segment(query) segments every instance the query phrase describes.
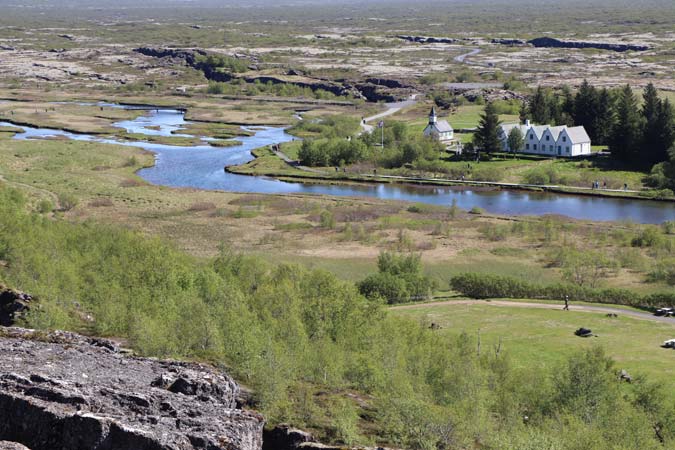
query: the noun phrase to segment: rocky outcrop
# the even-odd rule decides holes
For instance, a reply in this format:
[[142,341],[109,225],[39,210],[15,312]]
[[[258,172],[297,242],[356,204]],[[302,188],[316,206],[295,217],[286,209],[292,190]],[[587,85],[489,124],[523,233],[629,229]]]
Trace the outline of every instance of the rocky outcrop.
[[203,72],[205,77],[209,80],[219,82],[226,82],[232,80],[233,77],[228,73],[219,71],[215,68],[198,60],[198,56],[204,56],[208,53],[200,49],[179,49],[163,48],[161,49],[146,47],[135,48],[134,51],[143,55],[158,58],[170,58],[174,60],[182,61],[188,66]]
[[493,38],[490,43],[497,44],[511,46],[516,46],[525,45],[527,42],[523,40],[519,39],[499,38]]
[[616,52],[635,51],[644,51],[649,50],[649,46],[641,45],[609,43],[588,42],[578,41],[564,41],[549,37],[541,37],[526,41],[530,44],[536,47],[569,48],[590,48],[614,51]]
[[367,78],[365,81],[368,83],[379,86],[384,86],[393,89],[412,88],[412,86],[401,81],[400,80],[383,78]]
[[0,284],[0,326],[11,326],[15,324],[29,311],[34,300],[31,295],[18,291],[10,289]]
[[306,77],[301,77],[300,81],[271,75],[264,75],[260,76],[248,76],[243,79],[249,83],[253,83],[257,81],[261,83],[283,84],[287,84],[303,88],[308,88],[314,91],[321,90],[330,92],[337,96],[346,96],[361,97],[361,93],[351,85],[338,83],[320,79],[314,79]]
[[0,450],[31,450],[26,447],[20,444],[14,442],[0,441]]
[[413,36],[409,35],[397,35],[396,38],[404,40],[411,42],[422,43],[440,43],[451,44],[456,43],[462,41],[462,39],[449,38],[439,37]]
[[0,328],[0,440],[20,443],[34,450],[261,450],[263,419],[258,413],[237,409],[236,403],[239,387],[229,376],[205,365],[134,357],[119,349],[115,342],[62,332],[45,333],[18,328]]
[[[322,90],[332,93],[337,96],[347,96],[355,98],[361,98],[371,102],[392,102],[402,100],[408,97],[412,91],[412,87],[398,80],[370,78],[363,81],[338,80],[334,81],[303,76],[297,71],[292,71],[285,76],[263,75],[249,75],[241,78],[248,83],[256,82],[278,84],[287,84],[303,88],[308,88],[313,91]],[[197,55],[207,55],[204,51],[197,49],[160,49],[145,47],[141,47],[133,50],[141,54],[157,58],[168,58],[175,61],[180,61],[193,68],[202,71],[208,80],[220,82],[230,82],[234,77],[228,73],[222,72],[200,61]]]
[[[249,84],[258,81],[262,83],[287,84],[303,88],[308,88],[313,91],[322,90],[332,93],[337,96],[347,96],[355,98],[361,98],[371,102],[383,101],[390,102],[406,99],[410,92],[411,87],[396,80],[386,79],[368,79],[364,81],[337,80],[333,81],[329,80],[302,76],[301,72],[293,70],[288,72],[287,76],[263,75],[248,75],[241,78]],[[233,80],[234,76],[202,62],[197,56],[207,54],[203,50],[195,49],[174,49],[168,48],[160,49],[145,47],[135,48],[134,52],[157,58],[168,58],[175,61],[181,61],[193,68],[201,71],[209,81],[226,82]]]
[[316,441],[310,433],[292,427],[286,424],[280,424],[270,430],[264,430],[263,450],[291,450],[299,448],[303,443],[315,443]]

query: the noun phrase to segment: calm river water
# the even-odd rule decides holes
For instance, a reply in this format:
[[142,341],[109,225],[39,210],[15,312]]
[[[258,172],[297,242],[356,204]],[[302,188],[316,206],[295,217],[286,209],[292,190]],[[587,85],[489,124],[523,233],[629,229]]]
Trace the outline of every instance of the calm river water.
[[[227,173],[223,169],[228,165],[244,163],[252,159],[251,150],[261,146],[291,141],[293,137],[285,133],[282,128],[260,127],[251,128],[255,136],[236,138],[243,143],[238,146],[222,148],[209,146],[206,138],[203,145],[187,147],[139,142],[127,142],[81,134],[75,134],[57,130],[26,127],[22,126],[25,132],[16,135],[14,139],[27,139],[61,135],[77,140],[111,143],[148,149],[156,154],[156,163],[154,167],[140,170],[139,175],[151,183],[160,185],[241,192],[282,194],[287,193],[302,193],[341,196],[361,196],[426,203],[437,205],[450,205],[454,199],[461,209],[480,207],[491,213],[515,215],[535,215],[556,214],[581,219],[604,221],[625,220],[641,223],[660,223],[667,220],[675,220],[675,203],[641,200],[635,200],[502,190],[492,191],[457,189],[446,187],[422,187],[406,185],[378,184],[358,186],[312,184],[285,182],[263,177],[253,177]],[[114,124],[131,132],[149,135],[181,136],[175,133],[186,123],[183,112],[178,110],[131,107],[101,103],[102,107],[119,107],[148,110],[147,114],[134,120]]]

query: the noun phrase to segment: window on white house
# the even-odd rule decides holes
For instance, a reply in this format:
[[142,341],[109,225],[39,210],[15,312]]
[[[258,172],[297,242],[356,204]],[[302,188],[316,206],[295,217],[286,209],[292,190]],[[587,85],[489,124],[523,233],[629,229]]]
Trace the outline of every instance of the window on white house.
[[566,142],[566,136],[563,136],[563,142]]
[[568,145],[566,148],[566,152],[569,153],[570,152],[570,148]]
[[537,144],[534,144],[533,147],[534,150],[537,150]]
[[557,147],[558,151],[561,151],[561,146],[559,146]]
[[534,136],[533,138],[533,134],[530,134],[530,135],[529,139],[532,140],[533,140]]
[[546,138],[546,142],[547,141],[551,140],[548,138],[550,138],[547,134]]
[[552,145],[550,145],[550,151],[554,151],[554,146]]
[[526,150],[529,150],[530,144],[528,143],[527,142],[525,146]]

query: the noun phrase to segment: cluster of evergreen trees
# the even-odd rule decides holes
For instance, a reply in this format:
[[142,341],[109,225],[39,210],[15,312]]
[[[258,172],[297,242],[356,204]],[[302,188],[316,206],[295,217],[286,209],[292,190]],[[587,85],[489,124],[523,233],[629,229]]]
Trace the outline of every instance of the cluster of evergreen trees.
[[529,101],[523,104],[520,115],[522,121],[528,118],[535,123],[584,127],[595,145],[609,145],[613,158],[619,161],[632,164],[637,170],[670,160],[669,152],[675,141],[675,125],[673,108],[669,100],[660,98],[656,89],[651,83],[644,89],[642,106],[629,85],[618,89],[596,88],[585,80],[575,95],[567,85],[557,92],[539,86]]

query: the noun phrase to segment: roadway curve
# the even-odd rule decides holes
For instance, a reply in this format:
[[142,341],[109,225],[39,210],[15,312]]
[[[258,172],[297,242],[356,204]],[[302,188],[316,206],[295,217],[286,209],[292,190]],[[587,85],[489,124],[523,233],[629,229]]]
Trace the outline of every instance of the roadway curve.
[[[549,309],[558,310],[562,309],[562,301],[560,304],[546,303],[536,303],[496,300],[484,301],[486,300],[449,300],[426,303],[412,304],[389,307],[390,310],[420,309],[429,307],[446,306],[471,305],[481,305],[497,307],[529,308],[534,309]],[[610,307],[579,304],[571,304],[569,310],[579,312],[611,313],[643,320],[666,323],[675,325],[675,318],[655,316],[653,314],[618,308]]]
[[417,98],[417,94],[412,94],[409,99],[404,101],[386,104],[387,109],[384,111],[375,115],[366,118],[361,122],[362,133],[371,133],[374,129],[373,125],[368,124],[368,122],[372,122],[394,114],[402,109],[413,105],[417,103],[416,96]]
[[[462,63],[466,63],[465,59],[468,57],[476,55],[481,52],[481,49],[474,49],[469,52],[455,57],[453,58],[455,62]],[[467,64],[469,64],[468,61]]]

